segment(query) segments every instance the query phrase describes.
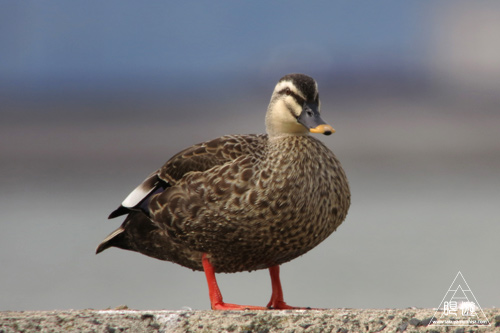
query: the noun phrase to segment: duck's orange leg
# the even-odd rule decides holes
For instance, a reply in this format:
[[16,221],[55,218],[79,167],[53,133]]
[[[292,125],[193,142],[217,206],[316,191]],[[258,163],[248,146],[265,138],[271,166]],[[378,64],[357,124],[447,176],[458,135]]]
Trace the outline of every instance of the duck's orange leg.
[[206,277],[208,285],[210,301],[211,301],[211,308],[214,310],[267,310],[266,307],[251,306],[226,303],[223,302],[223,298],[217,283],[214,269],[206,255],[207,254],[202,254],[202,263]]
[[272,288],[272,295],[270,300],[267,306],[270,309],[310,309],[312,308],[295,307],[287,305],[284,301],[283,293],[279,275],[280,270],[279,266],[273,266],[269,268],[271,278]]

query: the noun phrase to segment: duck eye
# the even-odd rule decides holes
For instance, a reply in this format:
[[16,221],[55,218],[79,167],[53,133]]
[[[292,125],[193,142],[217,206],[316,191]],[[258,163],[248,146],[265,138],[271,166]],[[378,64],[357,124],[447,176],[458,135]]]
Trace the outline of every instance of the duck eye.
[[291,90],[288,88],[285,89],[285,94],[288,95],[292,94],[291,93]]

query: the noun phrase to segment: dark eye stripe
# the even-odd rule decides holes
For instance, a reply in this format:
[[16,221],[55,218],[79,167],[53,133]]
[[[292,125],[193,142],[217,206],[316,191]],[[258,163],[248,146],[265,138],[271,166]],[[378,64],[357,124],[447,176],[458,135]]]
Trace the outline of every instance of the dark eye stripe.
[[285,88],[278,92],[281,94],[286,94],[293,97],[299,105],[303,105],[305,102],[305,100],[297,94],[292,91],[288,88]]

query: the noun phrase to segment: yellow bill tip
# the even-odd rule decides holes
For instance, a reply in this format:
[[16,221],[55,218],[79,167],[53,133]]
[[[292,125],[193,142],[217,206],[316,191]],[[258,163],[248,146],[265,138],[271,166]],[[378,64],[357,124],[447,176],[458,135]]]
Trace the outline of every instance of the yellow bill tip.
[[327,124],[322,124],[314,128],[310,128],[309,132],[310,131],[312,133],[318,133],[326,135],[331,135],[329,134],[335,133],[335,129],[331,126]]

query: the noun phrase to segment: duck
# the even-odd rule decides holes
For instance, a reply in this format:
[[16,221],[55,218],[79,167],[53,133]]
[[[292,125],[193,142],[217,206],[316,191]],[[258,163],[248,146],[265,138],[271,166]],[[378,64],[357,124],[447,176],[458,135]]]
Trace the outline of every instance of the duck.
[[[174,155],[160,168],[152,173],[126,197],[119,207],[109,215],[110,219],[125,215],[125,221],[98,245],[96,254],[112,247],[138,252],[150,257],[175,263],[196,271],[204,271],[207,280],[211,309],[219,310],[305,309],[288,305],[284,300],[279,267],[313,249],[337,229],[346,218],[350,204],[350,190],[346,174],[334,153],[310,133],[329,135],[336,131],[321,118],[317,81],[304,74],[288,74],[281,78],[274,88],[265,118],[266,134],[227,135],[191,146]],[[266,307],[224,303],[215,273],[232,273],[268,269],[270,274],[272,289],[271,298]]]

